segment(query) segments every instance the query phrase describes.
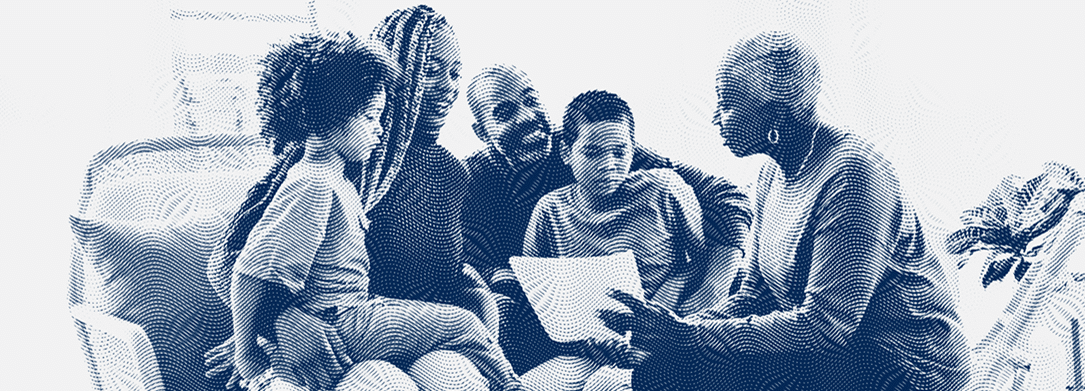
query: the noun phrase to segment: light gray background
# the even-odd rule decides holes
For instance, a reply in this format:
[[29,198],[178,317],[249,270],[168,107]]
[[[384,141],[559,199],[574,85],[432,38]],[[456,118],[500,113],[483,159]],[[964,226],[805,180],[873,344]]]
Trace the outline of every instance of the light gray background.
[[[1044,161],[1057,160],[1085,170],[1079,119],[1085,82],[1085,1],[913,2],[858,2],[753,1],[631,5],[582,1],[519,4],[427,2],[449,19],[461,41],[464,83],[440,142],[461,157],[482,146],[470,130],[471,117],[464,96],[468,79],[487,63],[515,63],[532,76],[555,122],[570,98],[587,89],[607,89],[628,99],[635,114],[638,139],[667,156],[690,163],[744,185],[754,180],[762,159],[737,160],[723,147],[712,122],[714,70],[725,49],[742,37],[770,28],[790,29],[804,37],[815,50],[823,66],[822,115],[829,121],[871,138],[897,165],[902,181],[937,236],[956,228],[959,212],[981,201],[1004,174],[1036,175]],[[87,389],[91,385],[65,301],[71,236],[67,216],[74,212],[87,162],[101,148],[138,138],[175,134],[177,74],[185,72],[170,57],[176,52],[258,54],[271,42],[308,26],[170,19],[170,9],[307,16],[315,8],[319,28],[353,30],[365,35],[389,12],[415,2],[316,1],[314,8],[300,0],[255,6],[241,2],[11,1],[0,4],[0,169],[1,253],[0,389]],[[962,279],[962,311],[974,333],[992,322],[992,301],[976,290],[978,275]]]

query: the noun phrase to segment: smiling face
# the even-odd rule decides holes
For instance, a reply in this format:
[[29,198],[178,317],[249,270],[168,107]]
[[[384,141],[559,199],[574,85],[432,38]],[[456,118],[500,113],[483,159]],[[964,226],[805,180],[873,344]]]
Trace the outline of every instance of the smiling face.
[[386,98],[384,90],[380,89],[369,99],[368,103],[343,126],[333,131],[330,137],[331,147],[347,162],[360,162],[366,160],[374,149],[380,142],[380,138],[383,132],[383,128],[380,122],[381,116],[384,110]]
[[424,87],[423,103],[418,121],[423,127],[439,128],[443,125],[448,114],[459,93],[460,74],[461,68],[459,47],[457,38],[451,28],[446,24],[442,23],[434,30],[430,48],[430,55],[425,67],[423,83]]
[[477,121],[476,126],[482,126],[482,132],[478,134],[484,141],[491,144],[514,164],[528,163],[537,161],[548,155],[552,147],[551,124],[544,108],[539,99],[538,93],[532,86],[525,74],[509,66],[496,66],[484,70],[480,75],[474,78],[468,92],[468,97]]
[[578,185],[588,196],[596,199],[614,194],[625,180],[629,172],[633,155],[632,132],[628,123],[624,121],[589,122],[580,126],[578,137],[573,143],[569,152],[564,155],[565,161],[570,167]]
[[494,108],[492,114],[494,121],[493,132],[491,136],[500,151],[510,158],[519,162],[530,162],[537,161],[549,154],[551,147],[551,128],[547,116],[538,99],[538,93],[532,88],[527,88],[497,104]]

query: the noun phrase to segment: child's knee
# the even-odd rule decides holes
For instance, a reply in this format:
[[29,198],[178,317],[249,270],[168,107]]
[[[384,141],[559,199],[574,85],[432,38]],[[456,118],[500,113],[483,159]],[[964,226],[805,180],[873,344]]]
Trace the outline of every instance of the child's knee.
[[291,383],[305,385],[312,389],[330,386],[333,377],[337,377],[341,369],[330,354],[326,331],[328,326],[320,319],[291,306],[285,310],[275,320],[276,343],[273,349],[272,366],[277,372],[276,376],[287,380]]
[[461,307],[448,305],[443,312],[444,312],[448,315],[449,323],[459,330],[466,330],[483,329],[484,327],[478,316],[473,312]]
[[323,347],[325,326],[321,320],[293,307],[287,309],[275,319],[274,326],[276,340],[272,359],[280,365],[291,366],[301,365],[314,360],[314,354],[318,349]]
[[294,307],[288,307],[274,320],[274,330],[277,344],[286,346],[305,342],[323,334],[324,329],[324,325],[321,320]]
[[425,355],[414,362],[407,373],[418,385],[421,390],[487,390],[489,383],[473,363],[463,355],[445,350],[438,350]]
[[632,370],[626,369],[621,369],[611,366],[604,366],[595,371],[587,380],[584,387],[584,391],[624,391],[631,390],[632,376]]

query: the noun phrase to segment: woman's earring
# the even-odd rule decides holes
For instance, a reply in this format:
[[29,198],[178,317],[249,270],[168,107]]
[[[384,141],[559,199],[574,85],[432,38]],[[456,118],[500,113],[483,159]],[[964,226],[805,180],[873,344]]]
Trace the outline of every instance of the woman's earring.
[[779,139],[779,135],[778,131],[774,128],[772,128],[768,134],[768,141],[769,143],[774,145],[778,143]]

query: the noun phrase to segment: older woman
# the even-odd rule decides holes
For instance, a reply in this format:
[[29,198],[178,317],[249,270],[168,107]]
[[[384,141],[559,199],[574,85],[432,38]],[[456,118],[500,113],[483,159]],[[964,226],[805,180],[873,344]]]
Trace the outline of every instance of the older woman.
[[939,261],[928,251],[916,215],[903,196],[893,167],[863,139],[819,121],[814,108],[820,80],[817,64],[805,46],[788,33],[764,33],[736,45],[724,58],[717,81],[718,106],[714,120],[731,151],[739,158],[762,153],[773,159],[763,167],[757,183],[751,246],[734,295],[713,309],[682,319],[654,304],[642,302],[621,291],[611,295],[633,309],[634,346],[652,352],[651,358],[634,372],[634,388],[644,389],[958,390],[967,382],[969,360],[954,301],[947,289],[948,282]]

